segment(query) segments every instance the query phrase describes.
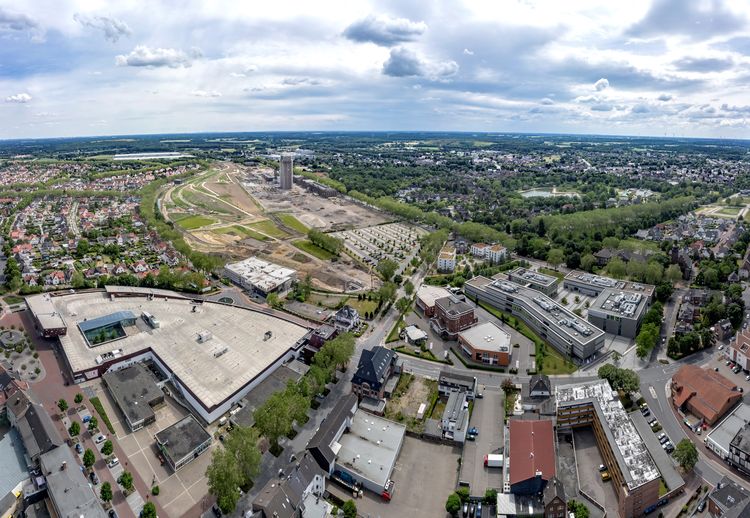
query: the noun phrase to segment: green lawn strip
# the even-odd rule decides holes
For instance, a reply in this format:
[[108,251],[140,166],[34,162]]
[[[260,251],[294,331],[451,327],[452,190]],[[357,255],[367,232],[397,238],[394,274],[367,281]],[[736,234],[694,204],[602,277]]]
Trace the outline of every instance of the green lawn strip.
[[247,225],[250,228],[274,238],[283,239],[290,236],[288,234],[276,226],[272,221],[268,220],[265,220]]
[[504,372],[507,370],[503,367],[486,365],[482,364],[472,363],[467,362],[461,353],[455,347],[451,347],[451,350],[453,353],[466,368],[495,372]]
[[181,219],[177,221],[180,226],[187,230],[191,230],[203,227],[217,222],[215,219],[206,216],[200,215],[193,215]]
[[98,397],[89,398],[91,403],[94,407],[102,420],[111,434],[116,434],[115,430],[101,402]]
[[418,353],[411,349],[410,350],[410,346],[401,346],[393,348],[393,350],[399,353],[429,361],[450,365],[453,363],[449,360],[443,360],[439,359],[429,350],[425,351],[421,351]]
[[559,271],[547,268],[539,268],[539,272],[547,275],[555,277],[562,280],[564,278],[564,274]]
[[308,240],[301,240],[291,243],[296,247],[303,251],[308,253],[319,259],[327,261],[332,259],[335,256],[326,250],[324,250]]
[[515,320],[516,324],[515,328],[525,336],[535,343],[535,355],[539,357],[541,345],[546,345],[545,349],[542,374],[569,374],[577,370],[576,366],[563,357],[555,348],[546,344],[543,339],[539,336],[519,318],[501,311],[483,302],[479,302],[480,306],[501,320],[505,317],[508,322]]
[[306,235],[309,229],[309,228],[292,215],[285,213],[279,213],[277,215],[279,219],[284,225],[301,234]]

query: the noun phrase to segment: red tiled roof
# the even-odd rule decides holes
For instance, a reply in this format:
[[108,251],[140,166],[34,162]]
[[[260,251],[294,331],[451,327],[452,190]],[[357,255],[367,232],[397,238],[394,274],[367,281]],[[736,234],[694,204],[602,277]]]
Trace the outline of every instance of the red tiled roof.
[[514,419],[509,422],[510,446],[510,485],[535,477],[536,471],[541,472],[542,479],[548,480],[556,474],[555,452],[552,420],[520,420]]
[[736,384],[720,374],[712,370],[703,369],[693,365],[685,365],[673,375],[674,402],[676,406],[681,406],[687,402],[708,421],[712,422],[728,409],[729,405],[740,399],[743,395],[735,390]]

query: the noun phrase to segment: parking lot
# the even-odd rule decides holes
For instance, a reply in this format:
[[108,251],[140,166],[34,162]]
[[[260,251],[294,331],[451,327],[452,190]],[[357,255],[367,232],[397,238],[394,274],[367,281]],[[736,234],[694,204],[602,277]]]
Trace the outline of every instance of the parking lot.
[[484,456],[490,453],[501,453],[504,442],[504,429],[503,425],[504,411],[504,394],[498,389],[485,389],[484,398],[475,400],[470,425],[479,429],[479,434],[475,441],[467,441],[464,446],[461,467],[460,480],[464,483],[468,483],[471,490],[471,495],[482,496],[487,488],[503,489],[502,468],[485,468],[484,463]]
[[108,392],[98,380],[89,387],[96,391],[116,431],[116,440],[128,458],[120,458],[120,465],[111,470],[115,480],[120,472],[125,469],[136,471],[147,484],[152,482],[160,487],[159,502],[170,516],[183,516],[197,503],[201,502],[208,493],[207,481],[205,472],[211,458],[211,450],[207,451],[174,474],[166,464],[161,464],[157,455],[154,438],[155,434],[175,423],[188,414],[187,410],[178,405],[169,397],[165,398],[165,405],[155,410],[157,422],[133,433],[126,430],[119,411],[114,405]]
[[345,246],[349,252],[364,262],[373,266],[383,259],[391,259],[400,264],[397,273],[401,273],[405,264],[417,253],[419,239],[426,232],[421,228],[402,223],[390,223],[386,224],[332,233],[331,235],[344,241]]
[[[727,357],[726,359],[727,346],[719,343],[715,348],[710,360],[703,367],[715,370],[718,368],[717,372],[735,383],[747,394],[750,389],[750,380],[747,379],[750,374],[748,372],[741,370],[737,373],[733,372],[733,365],[727,365]],[[718,349],[722,346],[722,350]]]
[[[433,518],[446,516],[445,507],[445,498],[455,489],[457,481],[457,467],[461,449],[452,446],[427,442],[406,436],[400,455],[396,463],[392,477],[395,483],[395,492],[391,502],[385,502],[378,496],[368,491],[364,492],[364,497],[355,501],[359,516],[374,518],[404,517],[415,518]],[[347,500],[352,497],[334,483],[328,485],[328,489],[334,494]],[[413,490],[417,486],[424,488],[429,486],[429,498],[425,498],[423,493]]]
[[601,477],[599,467],[604,462],[597,446],[593,430],[588,427],[574,430],[574,441],[578,472],[581,490],[590,495],[605,507],[608,516],[619,516],[618,498],[612,481],[604,482]]

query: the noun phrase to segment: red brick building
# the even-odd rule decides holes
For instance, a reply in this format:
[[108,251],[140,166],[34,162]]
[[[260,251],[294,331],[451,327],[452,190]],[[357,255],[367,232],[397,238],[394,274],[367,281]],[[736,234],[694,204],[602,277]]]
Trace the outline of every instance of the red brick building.
[[474,316],[474,310],[472,306],[466,302],[454,296],[449,296],[435,300],[435,305],[434,316],[431,321],[431,325],[435,331],[445,338],[452,339],[456,339],[458,333],[476,324],[478,319]]
[[728,412],[734,405],[742,399],[742,395],[733,381],[712,370],[703,369],[693,365],[685,365],[672,376],[671,392],[673,403],[680,410],[689,412],[701,419],[707,424],[712,425]]

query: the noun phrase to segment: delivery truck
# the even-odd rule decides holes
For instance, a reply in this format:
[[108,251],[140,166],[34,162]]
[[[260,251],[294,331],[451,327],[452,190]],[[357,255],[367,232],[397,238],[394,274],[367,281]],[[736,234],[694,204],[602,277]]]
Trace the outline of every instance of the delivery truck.
[[503,466],[503,454],[487,454],[484,458],[484,463],[485,467],[492,468],[498,468]]

